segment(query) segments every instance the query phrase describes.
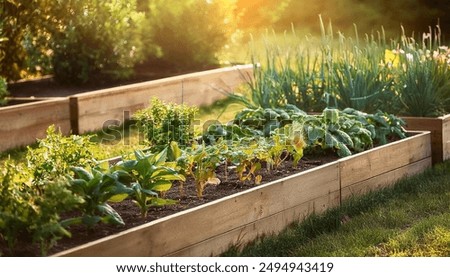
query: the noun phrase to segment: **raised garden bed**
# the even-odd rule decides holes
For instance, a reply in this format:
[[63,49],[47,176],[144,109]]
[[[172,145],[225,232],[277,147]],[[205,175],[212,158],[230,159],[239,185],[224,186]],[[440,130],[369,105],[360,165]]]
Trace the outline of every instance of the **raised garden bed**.
[[218,100],[226,97],[225,92],[230,92],[247,81],[253,69],[253,65],[242,65],[188,74],[135,84],[84,93],[76,94],[70,97],[70,101],[72,124],[73,132],[81,134],[90,131],[101,129],[106,124],[112,124],[123,123],[126,117],[138,110],[149,106],[151,97],[157,97],[166,102],[199,106],[209,105]]
[[217,255],[228,249],[231,245],[242,245],[260,236],[279,232],[293,222],[300,221],[312,213],[320,213],[329,208],[340,205],[342,199],[392,184],[401,178],[418,173],[431,166],[431,155],[430,132],[413,132],[408,138],[375,148],[356,155],[341,159],[277,180],[162,218],[153,221],[98,240],[57,253],[53,256],[206,256]]
[[69,98],[55,98],[55,99],[36,101],[10,106],[0,108],[0,116],[1,120],[0,125],[0,151],[4,151],[13,148],[34,143],[36,139],[45,137],[48,126],[53,124],[59,128],[64,135],[70,134],[71,128],[70,123]]
[[450,159],[450,114],[448,114],[437,118],[413,117],[403,117],[407,124],[406,128],[409,130],[418,131],[431,131],[431,137],[433,164],[441,162]]
[[242,65],[193,73],[151,81],[88,92],[79,93],[68,97],[55,97],[51,99],[35,98],[14,98],[14,105],[0,108],[0,117],[2,121],[0,125],[0,151],[6,150],[34,143],[36,139],[45,137],[45,130],[52,124],[60,128],[64,134],[78,134],[102,129],[105,124],[117,124],[123,123],[126,117],[138,109],[148,106],[150,99],[154,96],[169,102],[182,103],[199,106],[208,105],[216,100],[226,97],[223,91],[231,91],[247,81],[253,69],[253,65]]

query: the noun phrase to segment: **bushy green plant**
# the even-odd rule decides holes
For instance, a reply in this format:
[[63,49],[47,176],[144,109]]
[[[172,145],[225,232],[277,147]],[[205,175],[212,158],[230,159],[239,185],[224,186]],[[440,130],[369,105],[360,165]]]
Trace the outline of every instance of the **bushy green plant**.
[[148,1],[149,9],[145,25],[149,28],[144,32],[150,41],[154,42],[158,46],[159,52],[157,55],[160,60],[172,67],[185,69],[200,68],[218,63],[217,56],[218,52],[230,42],[231,35],[236,29],[236,21],[234,11],[235,5],[234,1],[216,1],[194,0],[153,0]]
[[66,228],[67,226],[61,218],[62,213],[73,210],[83,203],[83,199],[72,193],[70,189],[69,182],[63,177],[45,182],[45,190],[37,190],[32,183],[32,176],[30,171],[26,167],[7,161],[0,171],[0,240],[5,241],[8,245],[12,255],[14,255],[17,243],[34,244],[38,244],[43,255],[61,238],[65,236],[70,237],[70,233]]
[[1,77],[0,78],[0,106],[2,106],[6,104],[7,103],[7,99],[6,98],[9,94],[7,90],[7,84],[5,79]]
[[364,48],[355,45],[349,50],[338,52],[339,57],[335,57],[339,61],[329,61],[332,72],[330,79],[331,85],[333,89],[330,93],[332,98],[328,100],[328,106],[333,106],[340,109],[351,108],[369,113],[373,113],[382,108],[386,111],[392,105],[395,95],[392,88],[394,82],[391,71],[385,66],[380,65],[380,60],[383,60],[384,49],[378,47],[367,41]]
[[141,58],[142,49],[140,28],[144,15],[136,11],[136,1],[113,0],[101,1],[97,0],[93,1],[89,0],[71,1],[59,1],[51,5],[56,22],[53,22],[52,36],[53,66],[55,77],[61,82],[84,83],[97,79],[99,75],[115,79],[129,77],[133,72],[133,67]]
[[33,177],[33,183],[40,187],[45,181],[52,180],[69,173],[72,166],[78,166],[85,167],[95,165],[95,159],[92,151],[93,147],[93,143],[90,140],[92,136],[86,135],[82,136],[78,135],[63,136],[60,130],[57,130],[55,126],[53,125],[47,129],[45,138],[38,140],[38,146],[34,148],[28,146],[28,151],[26,157],[28,163],[28,167],[32,173]]
[[136,112],[133,117],[140,131],[146,134],[147,138],[151,145],[161,150],[169,145],[173,141],[177,142],[180,147],[184,147],[191,144],[194,137],[194,121],[198,108],[189,106],[182,104],[166,103],[156,98],[153,98],[150,107]]
[[8,80],[17,80],[23,77],[23,70],[24,70],[27,57],[26,49],[24,48],[22,43],[26,35],[29,35],[36,27],[41,25],[43,12],[40,8],[41,3],[37,0],[33,0],[24,2],[5,0],[0,4],[0,12],[1,16],[0,21],[0,76],[4,77]]
[[[407,52],[399,53],[398,57],[399,61],[399,66],[394,69],[398,72],[397,75],[396,90],[398,91],[399,107],[399,113],[404,115],[428,117],[435,117],[450,112],[450,68],[448,64],[435,60],[429,50],[427,55],[427,50],[417,49],[407,49]],[[434,51],[441,51],[439,48]]]

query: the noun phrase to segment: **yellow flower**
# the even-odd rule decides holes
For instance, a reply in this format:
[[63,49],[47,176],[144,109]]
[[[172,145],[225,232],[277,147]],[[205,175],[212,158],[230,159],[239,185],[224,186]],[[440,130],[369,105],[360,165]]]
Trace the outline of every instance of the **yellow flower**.
[[389,67],[397,67],[399,63],[399,58],[397,53],[391,50],[387,49],[385,51],[385,63],[388,64]]

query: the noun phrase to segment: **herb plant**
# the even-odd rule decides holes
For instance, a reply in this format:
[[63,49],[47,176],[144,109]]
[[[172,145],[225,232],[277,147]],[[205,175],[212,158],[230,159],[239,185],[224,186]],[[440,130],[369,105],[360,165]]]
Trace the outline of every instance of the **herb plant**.
[[185,147],[191,144],[194,138],[194,120],[195,116],[198,111],[197,107],[190,107],[186,105],[179,105],[171,103],[165,103],[157,98],[153,98],[150,107],[139,111],[134,114],[134,119],[136,122],[138,127],[146,136],[148,140],[154,148],[160,150],[168,146],[173,141],[177,142],[180,147]]
[[23,165],[17,164],[7,161],[4,166],[0,171],[0,240],[6,242],[12,254],[14,254],[18,243],[36,244],[40,246],[41,254],[45,256],[47,252],[61,237],[71,237],[70,232],[66,229],[67,225],[61,218],[62,213],[75,210],[85,201],[82,198],[74,194],[71,190],[68,180],[63,177],[45,182],[45,190],[36,190],[32,182],[32,174]]

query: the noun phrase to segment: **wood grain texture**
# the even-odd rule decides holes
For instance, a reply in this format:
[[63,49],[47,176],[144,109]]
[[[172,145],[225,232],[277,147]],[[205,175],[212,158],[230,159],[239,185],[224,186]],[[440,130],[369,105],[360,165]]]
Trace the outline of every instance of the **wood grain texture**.
[[450,159],[450,114],[447,115],[442,117],[443,123],[442,127],[443,131],[442,139],[443,143],[443,161],[448,160]]
[[340,164],[341,184],[341,188],[343,188],[387,172],[429,157],[431,156],[430,133],[426,132],[427,133],[417,134],[405,139],[382,146],[354,155],[341,159]]
[[65,136],[71,133],[70,123],[69,100],[65,97],[52,100],[47,100],[1,108],[0,111],[0,152],[17,147],[31,144],[37,141],[36,139],[45,137],[47,128],[51,125],[55,125]]
[[77,103],[77,107],[72,107],[72,115],[77,118],[76,128],[79,134],[100,129],[109,122],[117,121],[123,123],[124,121],[124,113],[132,114],[136,111],[149,106],[151,98],[156,97],[163,101],[167,102],[180,104],[183,103],[191,105],[200,106],[212,104],[215,101],[226,97],[225,92],[229,92],[246,82],[245,76],[249,76],[253,69],[253,65],[245,65],[205,71],[172,77],[130,85],[77,94],[70,97],[78,100],[72,100],[73,103]]
[[450,159],[450,114],[436,118],[409,117],[403,117],[407,124],[406,128],[409,130],[418,131],[430,131],[431,133],[432,156],[433,164],[441,162]]
[[167,255],[176,257],[183,256],[195,257],[200,256],[217,256],[229,249],[232,246],[240,248],[253,241],[263,236],[275,235],[286,229],[290,224],[303,221],[308,216],[314,214],[320,214],[329,209],[339,205],[339,191],[335,191],[326,196],[318,198],[282,211],[273,215],[260,219],[248,224],[231,230],[220,235],[209,238],[206,240],[179,250]]
[[362,195],[368,192],[373,191],[387,187],[392,185],[399,180],[406,177],[411,176],[418,174],[431,167],[432,162],[430,157],[424,159],[401,167],[373,177],[350,185],[342,188],[341,193],[342,201],[343,201],[350,197],[355,196]]

